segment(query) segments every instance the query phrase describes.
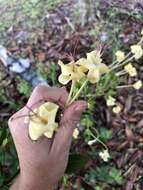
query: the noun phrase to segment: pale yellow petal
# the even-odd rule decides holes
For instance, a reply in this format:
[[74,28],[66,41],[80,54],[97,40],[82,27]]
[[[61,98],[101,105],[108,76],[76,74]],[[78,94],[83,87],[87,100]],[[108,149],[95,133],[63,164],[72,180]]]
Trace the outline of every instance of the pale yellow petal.
[[110,96],[109,96],[106,102],[107,104],[107,106],[114,106],[116,101],[116,99]]
[[65,85],[72,79],[70,78],[72,77],[61,74],[58,79],[60,83]]
[[[58,125],[55,121],[56,116],[59,106],[55,104],[50,102],[47,102],[41,105],[37,108],[36,107],[36,114],[34,116],[30,116],[29,123],[29,135],[32,140],[36,140],[42,136],[46,133],[49,138],[50,134],[52,135],[55,130],[57,129]],[[31,113],[35,112],[35,109],[34,111]]]
[[131,51],[134,55],[135,59],[137,60],[143,56],[143,50],[141,45],[132,45],[131,47]]
[[71,77],[71,79],[75,81],[79,81],[81,78],[85,76],[84,72],[82,72],[80,66],[74,66],[74,72],[72,72]]
[[137,76],[137,72],[136,68],[132,68],[132,69],[129,73],[130,76],[133,77]]
[[84,73],[86,73],[88,70],[88,68],[84,66],[82,66],[82,65],[78,67],[79,72]]
[[79,58],[81,59],[77,60],[75,64],[77,65],[86,66],[87,62],[87,59],[85,58]]
[[115,53],[117,61],[120,62],[122,62],[125,58],[125,53],[124,52],[119,50],[120,51],[118,51]]
[[47,126],[45,125],[43,125],[40,123],[41,124],[33,122],[29,122],[29,135],[32,140],[36,140],[42,136],[47,130]]
[[137,74],[136,68],[131,65],[133,64],[130,63],[128,64],[124,67],[124,70],[132,77],[136,76]]
[[103,162],[108,162],[109,158],[110,158],[110,154],[109,154],[108,150],[104,150],[104,151],[99,153],[99,156],[105,161]]
[[120,106],[118,106],[118,105],[114,107],[113,110],[114,113],[119,114],[121,111],[122,110]]
[[134,89],[139,90],[142,86],[143,85],[141,80],[139,80],[133,84],[133,88],[136,88]]
[[49,131],[45,133],[44,132],[44,136],[46,136],[48,138],[52,138],[54,133],[54,131]]
[[[51,102],[47,102],[45,103],[39,107],[39,115],[44,118],[46,119],[47,118],[49,123],[54,122],[57,111],[59,107],[59,106]],[[51,119],[48,119],[49,118]]]
[[98,69],[92,69],[94,70],[89,70],[87,77],[89,81],[93,84],[98,82],[100,79],[100,73]]
[[94,65],[97,64],[101,64],[102,62],[100,51],[97,51],[95,50],[89,53],[87,53],[87,62],[91,64],[91,65],[94,64]]
[[51,129],[47,131],[45,131],[47,132],[43,134],[48,138],[52,138],[54,133],[57,129],[58,128],[58,124],[56,123],[51,125]]
[[76,63],[78,65],[83,66],[84,69],[85,67],[85,72],[89,71],[88,70],[93,68],[94,67],[95,67],[94,63],[92,63],[88,60],[84,58],[79,59]]
[[79,135],[79,131],[78,128],[75,128],[73,134],[73,138],[76,139],[77,139]]
[[105,64],[101,63],[103,64],[99,64],[98,67],[98,68],[100,72],[100,74],[104,74],[109,72],[109,67]]
[[60,65],[61,69],[61,73],[64,75],[70,75],[72,71],[72,65],[68,64],[64,64],[62,63],[64,62],[60,61],[57,63]]

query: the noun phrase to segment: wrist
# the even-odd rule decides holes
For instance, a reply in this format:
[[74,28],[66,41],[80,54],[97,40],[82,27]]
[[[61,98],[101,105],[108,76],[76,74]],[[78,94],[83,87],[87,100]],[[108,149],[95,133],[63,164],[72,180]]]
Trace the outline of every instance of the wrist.
[[55,184],[51,184],[46,177],[44,177],[36,175],[31,175],[29,178],[29,175],[20,175],[19,180],[19,189],[17,190],[32,190],[36,189],[41,190],[54,190],[55,188]]

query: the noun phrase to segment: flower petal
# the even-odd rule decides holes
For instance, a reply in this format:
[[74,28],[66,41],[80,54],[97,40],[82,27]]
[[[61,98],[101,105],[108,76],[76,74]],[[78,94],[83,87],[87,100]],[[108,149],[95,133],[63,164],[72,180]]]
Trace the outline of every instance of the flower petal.
[[105,64],[101,63],[103,64],[99,64],[98,67],[98,68],[100,72],[100,74],[104,74],[109,72],[109,67]]
[[106,101],[107,106],[114,106],[116,101],[116,99],[110,96],[109,96],[107,100]]
[[96,68],[96,69],[89,70],[87,77],[90,82],[94,84],[95,83],[97,83],[100,79],[100,74],[99,69]]
[[131,65],[133,64],[130,63],[126,65],[125,64],[124,70],[132,77],[136,76],[137,74],[136,68]]
[[113,110],[114,113],[119,114],[121,111],[122,110],[120,106],[118,105],[114,107]]
[[86,58],[82,58],[80,59],[76,62],[76,65],[83,66],[81,67],[85,68],[86,71],[89,71],[87,70],[91,68],[91,64],[88,62]]
[[72,79],[70,78],[72,77],[61,74],[58,79],[60,83],[65,85]]
[[143,50],[141,45],[132,45],[131,47],[131,51],[134,55],[135,59],[137,60],[143,56]]
[[64,75],[70,75],[72,71],[72,63],[71,65],[69,64],[65,64],[67,65],[63,64],[63,62],[59,60],[58,64],[60,65],[61,69],[61,73]]
[[56,123],[54,124],[53,124],[49,127],[52,129],[47,131],[43,134],[48,138],[52,138],[54,133],[57,129],[58,128],[58,124]]
[[87,62],[91,64],[92,65],[93,63],[93,65],[97,64],[97,65],[102,63],[102,61],[100,51],[97,51],[95,50],[89,53],[87,53]]
[[39,138],[47,131],[48,127],[47,125],[42,125],[41,123],[33,122],[29,122],[29,135],[32,140],[37,140]]
[[141,80],[139,80],[133,84],[133,88],[136,88],[134,89],[139,90],[142,86],[143,85]]
[[72,136],[73,136],[74,139],[77,139],[79,135],[79,131],[78,128],[75,128]]
[[125,58],[125,53],[124,52],[119,50],[120,51],[115,52],[117,53],[115,54],[118,62],[122,62]]
[[57,111],[59,107],[59,106],[54,103],[50,102],[47,102],[45,103],[39,107],[39,115],[43,118],[48,119],[48,123],[50,124],[55,122],[55,119]]
[[32,140],[36,140],[41,137],[41,136],[45,134],[50,138],[51,138],[54,132],[57,128],[58,127],[58,123],[55,122],[55,120],[58,108],[59,108],[59,106],[55,104],[50,102],[47,102],[41,105],[32,112],[32,113],[35,112],[35,114],[34,116],[30,116],[29,123],[29,135]]

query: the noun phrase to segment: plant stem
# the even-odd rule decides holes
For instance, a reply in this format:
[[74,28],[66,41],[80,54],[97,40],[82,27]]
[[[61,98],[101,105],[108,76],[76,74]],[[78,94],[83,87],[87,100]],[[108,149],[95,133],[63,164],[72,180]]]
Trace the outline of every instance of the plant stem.
[[109,70],[111,71],[118,68],[119,67],[120,67],[124,65],[130,61],[134,58],[134,54],[133,56],[129,58],[122,63],[120,64],[115,65],[117,66],[111,67],[113,68]]
[[91,136],[96,139],[94,140],[98,140],[96,141],[98,142],[104,146],[106,150],[107,149],[108,151],[108,148],[105,143],[104,145],[104,141],[103,143],[99,138],[100,137],[96,137],[90,130],[91,134]]
[[121,71],[115,74],[117,76],[122,76],[128,73],[125,71]]
[[[108,66],[111,68],[116,64],[116,66],[118,65],[127,59],[131,55],[131,52],[128,53],[128,54],[125,56],[124,60],[120,62],[116,61],[113,62],[111,65]],[[117,63],[117,64],[116,63]]]
[[72,81],[72,82],[69,95],[67,100],[66,105],[68,105],[73,93],[73,90],[75,85],[75,81]]
[[[122,63],[123,62],[125,64],[124,62],[125,62],[129,59],[127,59],[132,54],[131,51],[125,56],[124,60],[122,61],[122,62],[115,61],[111,65],[109,65],[109,68],[112,68],[117,63],[117,65],[116,66],[121,65],[120,63]],[[143,36],[140,41],[136,44],[141,45],[143,41]],[[125,61],[123,62],[123,61]],[[127,60],[126,59],[127,59]]]
[[77,99],[81,92],[83,88],[84,88],[88,81],[88,79],[86,79],[78,91],[68,104],[68,105],[72,103]]
[[115,87],[118,89],[123,88],[128,88],[133,87],[132,83],[131,85],[124,85]]

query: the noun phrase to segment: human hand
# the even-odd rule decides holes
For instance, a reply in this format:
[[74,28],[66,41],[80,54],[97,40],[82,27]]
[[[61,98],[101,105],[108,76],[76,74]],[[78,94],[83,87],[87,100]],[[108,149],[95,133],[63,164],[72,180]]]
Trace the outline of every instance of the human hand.
[[[12,187],[13,190],[45,190],[52,190],[58,182],[63,175],[67,165],[69,152],[72,139],[73,130],[76,124],[79,120],[82,113],[86,107],[86,101],[77,101],[64,110],[63,116],[61,117],[60,126],[54,137],[52,139],[48,139],[45,137],[41,137],[37,142],[31,141],[28,135],[28,124],[25,124],[23,115],[28,115],[29,111],[26,106],[12,116],[9,120],[9,126],[16,148],[19,160],[20,168],[20,175],[17,180],[17,184]],[[64,108],[68,95],[65,88],[54,88],[48,87],[44,85],[40,85],[35,88],[27,104],[29,108],[30,107],[34,108],[41,104],[41,100],[57,103],[60,107]]]

